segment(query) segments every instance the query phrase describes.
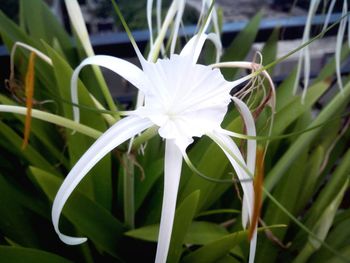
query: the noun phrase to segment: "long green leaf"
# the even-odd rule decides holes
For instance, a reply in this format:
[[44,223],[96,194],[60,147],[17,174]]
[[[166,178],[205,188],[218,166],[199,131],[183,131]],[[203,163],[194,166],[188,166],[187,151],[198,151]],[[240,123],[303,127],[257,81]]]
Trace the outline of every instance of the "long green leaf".
[[40,247],[40,243],[34,229],[33,228],[30,220],[33,216],[28,210],[23,207],[16,195],[17,194],[1,174],[0,177],[0,231],[2,236],[6,236],[18,244],[25,246],[36,247]]
[[[310,144],[315,137],[320,133],[320,129],[316,129],[318,130],[313,130],[300,136],[279,160],[274,167],[268,174],[265,181],[265,186],[267,190],[271,190],[277,183],[283,175],[287,169],[289,169],[291,164],[303,150],[306,146]],[[335,97],[322,111],[315,120],[311,123],[309,127],[312,127],[323,123],[326,121],[330,120],[347,104],[350,99],[350,82],[344,88],[344,90]]]
[[[189,244],[204,245],[215,241],[223,237],[228,234],[227,230],[221,226],[213,223],[201,221],[194,221],[190,226],[184,240],[184,243]],[[144,240],[146,241],[157,242],[158,235],[159,225],[150,225],[126,232],[125,235],[138,239]]]
[[184,240],[190,226],[195,215],[200,194],[199,189],[187,197],[180,205],[176,211],[172,233],[171,241],[169,249],[167,262],[174,263],[178,262],[181,256],[183,248]]
[[41,250],[29,248],[12,247],[6,246],[0,246],[0,253],[2,262],[11,263],[39,263],[37,262],[44,263],[72,263],[72,261],[52,253]]
[[23,139],[12,129],[7,125],[4,122],[0,121],[0,134],[8,141],[9,145],[11,145],[18,155],[23,157],[32,165],[34,165],[43,169],[45,169],[57,175],[58,174],[57,172],[52,165],[48,162],[44,156],[43,156],[35,149],[29,144],[24,150],[21,149],[22,141]]
[[[224,55],[222,57],[222,61],[240,61],[244,60],[250,50],[253,43],[256,37],[259,27],[260,22],[262,17],[262,11],[256,14],[246,26],[236,37],[230,45],[225,51]],[[223,74],[226,78],[231,79],[238,73],[238,69],[231,69],[229,70],[223,70]]]
[[[220,239],[210,243],[198,249],[186,256],[184,258],[182,262],[186,263],[189,262],[199,262],[204,263],[209,262],[207,263],[215,262],[223,257],[230,252],[231,249],[243,242],[248,242],[248,231],[240,231],[227,235]],[[281,227],[280,225],[276,227]]]
[[23,8],[22,12],[25,23],[25,27],[29,30],[29,34],[36,39],[41,39],[53,46],[56,42],[64,53],[61,53],[70,63],[74,65],[77,59],[75,52],[74,54],[73,45],[71,39],[57,19],[57,18],[51,11],[44,1],[40,0],[30,0],[32,1],[21,0],[21,8]]

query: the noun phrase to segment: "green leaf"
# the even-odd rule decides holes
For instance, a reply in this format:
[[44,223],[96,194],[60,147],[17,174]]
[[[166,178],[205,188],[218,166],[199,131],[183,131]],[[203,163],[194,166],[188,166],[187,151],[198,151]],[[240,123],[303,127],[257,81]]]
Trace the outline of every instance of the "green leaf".
[[310,227],[315,225],[319,218],[328,206],[331,204],[338,194],[340,189],[344,186],[349,177],[350,171],[350,150],[347,150],[338,166],[332,175],[330,179],[317,198],[308,212],[309,216],[306,225]]
[[54,174],[58,175],[58,173],[54,168],[49,162],[47,162],[46,158],[43,156],[35,149],[29,144],[24,151],[21,147],[23,139],[12,129],[7,125],[1,121],[0,122],[0,133],[8,142],[13,148],[14,151],[20,156],[24,158],[31,164],[41,168],[49,171]]
[[[295,67],[291,72],[282,82],[277,88],[276,91],[276,112],[278,112],[292,102],[296,97],[293,93],[293,87],[297,73],[297,68]],[[300,96],[299,98],[298,96],[299,100],[301,100]]]
[[[230,234],[223,237],[215,241],[205,245],[186,256],[184,258],[182,262],[186,263],[189,262],[199,262],[204,263],[209,262],[207,263],[215,262],[223,257],[230,252],[231,249],[243,242],[248,242],[248,232],[247,230],[241,231]],[[280,225],[275,225],[277,226],[272,226],[264,228],[259,228],[259,231],[270,228],[279,227],[285,227]]]
[[[334,199],[327,207],[313,226],[312,230],[317,236],[320,240],[324,241],[329,231],[332,226],[335,215],[340,204],[343,198],[344,194],[348,187],[349,179],[348,179],[342,188]],[[313,252],[321,247],[321,242],[310,236],[309,237],[308,242],[299,254],[295,261],[296,262],[306,262]]]
[[[256,37],[257,33],[259,29],[259,25],[262,17],[262,12],[258,12],[250,21],[243,30],[239,32],[239,33],[234,40],[226,50],[222,57],[222,61],[241,61],[245,59]],[[231,69],[229,70],[222,70],[224,76],[228,79],[232,79],[237,73],[239,69]]]
[[[121,246],[120,241],[124,229],[121,223],[104,208],[98,204],[87,198],[77,190],[75,190],[63,210],[63,214],[73,223],[76,228],[89,238],[99,247],[113,256],[118,257],[117,253]],[[44,171],[31,166],[30,170],[39,185],[51,201],[53,200],[62,182],[62,180]]]
[[[190,226],[184,240],[184,243],[187,244],[204,245],[219,239],[223,237],[228,234],[227,230],[221,226],[210,222],[194,221]],[[159,226],[157,223],[156,225],[152,225],[143,227],[126,232],[125,235],[138,239],[144,240],[146,241],[157,242]]]
[[[295,213],[295,209],[299,201],[299,189],[305,179],[305,170],[308,158],[308,147],[305,147],[302,153],[300,153],[297,159],[291,165],[293,168],[288,171],[284,176],[273,193],[274,197],[283,205],[283,207],[293,214]],[[291,220],[288,216],[276,207],[274,203],[270,202],[267,205],[263,219],[266,225],[281,224],[289,225]],[[258,251],[256,257],[259,262],[275,262],[279,249],[271,242],[267,238],[263,237],[263,238]],[[273,234],[278,240],[283,240],[288,229],[276,229]]]
[[[52,154],[56,159],[56,160],[63,164],[68,169],[68,161],[63,154],[62,149],[58,149],[58,143],[61,142],[56,130],[51,126],[46,123],[46,125],[39,121],[32,119],[31,132],[38,140],[42,142],[47,149],[48,154]],[[11,100],[0,94],[0,103],[8,105],[18,105]],[[24,124],[25,122],[25,117],[14,113],[15,118],[19,120]]]
[[[342,247],[349,246],[350,246],[350,231],[349,227],[350,221],[349,215],[346,219],[341,222],[337,224],[335,219],[335,224],[328,235],[326,241],[329,244],[333,244],[331,245],[339,251],[340,251]],[[320,262],[324,261],[325,262],[334,256],[334,255],[327,250],[323,249],[319,249],[309,260],[313,263]],[[347,211],[350,212],[349,208]]]
[[[261,52],[263,59],[263,65],[265,65],[269,64],[275,60],[277,55],[277,47],[279,38],[280,28],[278,27],[276,27],[271,34],[265,44]],[[272,75],[274,67],[272,67],[267,70],[270,75]]]
[[63,52],[61,55],[64,55],[67,60],[73,65],[76,63],[77,57],[73,49],[73,45],[71,39],[57,19],[55,15],[51,11],[44,1],[40,0],[33,0],[31,1],[21,0],[21,8],[23,8],[22,12],[25,24],[25,27],[29,30],[29,34],[35,39],[41,39],[53,46],[55,42],[58,44]]
[[[205,171],[205,175],[213,178],[220,179],[225,174],[226,168],[229,163],[227,158],[219,147],[214,143],[210,141],[207,141],[206,148],[203,152],[203,155],[200,160],[196,165],[197,169],[200,171]],[[216,199],[210,198],[210,193],[215,190],[216,184],[208,181],[199,176],[192,173],[189,178],[185,185],[181,189],[179,195],[179,200],[185,199],[183,198],[188,195],[197,189],[201,190],[201,197],[199,201],[198,207],[199,211],[208,208],[210,204],[214,203]],[[195,150],[196,145],[192,150]]]
[[179,261],[183,248],[185,237],[191,224],[197,209],[197,206],[200,194],[199,189],[187,197],[181,204],[176,211],[172,233],[170,247],[169,246],[168,258],[167,262],[171,263],[173,262],[175,263]]
[[228,234],[228,231],[223,227],[217,224],[203,221],[204,222],[193,222],[185,239],[185,243],[192,244],[200,245],[204,245],[215,241],[223,237]]
[[323,163],[323,160],[325,153],[324,147],[320,146],[318,146],[312,153],[308,161],[307,162],[307,166],[305,174],[306,174],[305,178],[303,182],[300,186],[299,201],[297,205],[297,211],[301,211],[305,206],[309,200],[312,196],[316,189],[316,184],[321,172],[320,170]]
[[29,248],[12,247],[6,246],[0,246],[0,253],[2,262],[11,263],[39,263],[37,262],[44,263],[72,263],[72,261],[52,253],[46,252],[46,251]]
[[323,81],[315,84],[310,87],[307,92],[304,103],[301,100],[300,96],[293,96],[289,93],[289,97],[293,97],[288,104],[276,113],[274,125],[272,135],[279,135],[291,124],[312,107],[312,106],[322,95],[329,87],[329,83]]
[[[299,155],[319,134],[323,130],[319,129],[315,129],[299,136],[297,140],[292,144],[279,160],[273,168],[268,174],[265,181],[265,186],[267,190],[271,190],[283,176],[290,167],[293,162]],[[338,112],[344,108],[347,104],[350,99],[350,82],[344,88],[342,92],[336,95],[321,112],[314,121],[310,123],[309,127],[313,127],[324,123],[330,120],[336,116]]]
[[35,247],[39,247],[39,241],[34,229],[33,228],[30,220],[33,215],[26,209],[22,205],[19,201],[17,194],[10,185],[1,174],[0,177],[0,228],[1,236],[5,236],[9,238],[18,244],[25,246]]
[[323,262],[332,263],[344,263],[344,259],[349,259],[350,257],[350,245],[349,245],[339,251],[339,253],[343,258],[338,257],[340,256],[334,256],[326,261]]
[[142,180],[138,180],[136,181],[135,190],[135,210],[139,209],[147,195],[156,182],[163,173],[164,160],[162,157],[162,159],[155,161],[150,162],[145,168],[144,166],[144,172],[145,178]]
[[26,43],[32,45],[32,40],[30,40],[28,36],[22,31],[20,27],[14,23],[11,19],[7,18],[5,14],[0,10],[0,33],[3,38],[4,36],[8,39],[10,39],[14,42],[15,41],[21,41]]

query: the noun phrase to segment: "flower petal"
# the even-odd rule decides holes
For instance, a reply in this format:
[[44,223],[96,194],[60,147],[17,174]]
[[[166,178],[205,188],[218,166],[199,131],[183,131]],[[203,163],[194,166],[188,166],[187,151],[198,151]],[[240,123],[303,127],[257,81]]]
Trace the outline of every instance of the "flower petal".
[[[74,71],[71,81],[71,90],[72,102],[77,105],[78,101],[78,96],[77,92],[78,78],[81,69],[87,65],[96,65],[104,67],[109,69],[116,73],[128,81],[133,85],[142,91],[146,90],[147,82],[147,78],[141,69],[129,62],[125,60],[110,56],[102,55],[97,55],[85,59],[81,63]],[[74,119],[79,122],[79,107],[73,107]]]
[[[235,97],[232,98],[241,113],[241,115],[244,121],[248,136],[256,136],[256,133],[254,119],[249,109],[246,104],[242,101]],[[255,174],[256,156],[257,145],[256,140],[248,139],[247,142],[247,161],[246,159],[248,169],[253,176]],[[248,218],[249,214],[247,210],[247,206],[243,206],[242,208],[242,212],[243,218]],[[243,203],[245,203],[248,201],[244,200],[248,197],[245,194],[243,198]]]
[[175,212],[177,196],[180,178],[181,174],[182,160],[182,153],[173,140],[166,140],[165,156],[164,171],[164,188],[162,209],[160,225],[157,248],[155,263],[161,263],[166,262],[168,252],[171,239],[171,235],[172,231]]
[[66,9],[72,26],[83,47],[84,50],[88,56],[93,56],[94,52],[90,41],[88,32],[85,23],[81,9],[77,0],[65,0]]
[[[248,137],[249,136],[256,136],[256,132],[254,119],[249,109],[245,103],[239,99],[235,97],[232,98],[241,113],[247,132]],[[251,174],[254,175],[255,173],[256,158],[257,144],[256,140],[252,139],[248,139],[247,142],[247,166]]]
[[216,62],[218,62],[220,58],[222,51],[222,44],[219,35],[218,35],[214,33],[205,34],[207,33],[203,33],[200,35],[196,34],[188,41],[182,50],[180,54],[182,56],[193,56],[193,60],[192,61],[194,64],[197,63],[199,57],[202,50],[204,44],[206,40],[210,40],[215,46],[216,50]]
[[154,41],[153,38],[153,34],[152,17],[152,12],[153,0],[147,0],[147,12],[146,10],[147,16],[147,20],[148,26],[150,37],[150,49],[152,49]]
[[[347,21],[345,18],[340,21],[338,32],[337,34],[336,45],[335,53],[336,67],[336,73],[338,86],[340,90],[343,90],[343,84],[341,74],[341,54],[342,48],[341,48],[345,33]],[[344,16],[347,12],[348,7],[347,5],[347,1],[344,1],[343,3],[342,16]]]
[[[297,73],[293,89],[293,91],[294,95],[297,91],[299,84],[299,80],[301,72],[301,70],[303,62],[304,62],[304,85],[305,89],[303,90],[307,90],[309,80],[310,76],[310,58],[309,47],[308,45],[302,49],[299,54],[299,57],[297,69]],[[302,40],[302,44],[306,43],[310,38],[310,35],[312,20],[320,3],[320,0],[311,0],[309,10],[305,27]],[[303,97],[305,96],[304,94]]]
[[328,7],[328,9],[327,14],[325,18],[324,23],[322,30],[323,31],[325,31],[327,29],[330,19],[332,13],[336,2],[338,0],[332,0]]
[[[254,193],[253,185],[252,176],[249,171],[239,149],[233,140],[228,136],[224,134],[220,133],[220,131],[215,131],[212,133],[207,134],[212,140],[216,142],[223,151],[228,158],[237,174],[238,178],[244,182],[241,183],[244,195],[243,204],[243,210],[247,209],[249,218],[252,216],[253,201]],[[246,227],[248,222],[248,218],[245,217],[246,215],[242,213],[242,223],[244,228]]]
[[[213,134],[208,134],[222,149],[230,161],[234,168],[240,180],[246,180],[252,177],[252,174],[248,174],[247,167],[244,167],[245,163],[241,154],[237,146],[234,142],[229,136],[222,134],[218,132],[211,133]],[[251,221],[253,210],[253,206],[254,190],[252,181],[245,181],[241,183],[244,194],[242,212],[242,219],[243,227],[245,228],[248,222],[248,217]],[[250,248],[249,263],[253,263],[254,261],[256,248],[257,236],[257,230],[255,229],[253,233],[252,238],[250,242]],[[244,210],[248,212],[243,213]]]
[[250,246],[249,259],[249,263],[254,263],[256,251],[257,239],[257,228],[256,228],[253,233],[252,238],[250,242]]
[[72,237],[62,234],[59,230],[59,218],[62,210],[66,202],[70,195],[79,183],[95,164],[105,156],[109,152],[122,143],[153,125],[149,120],[140,118],[136,116],[129,116],[119,121],[110,128],[89,148],[72,169],[60,187],[53,203],[52,212],[52,221],[56,232],[59,236],[61,240],[67,244],[74,245],[79,244],[86,241],[86,238],[80,238]]
[[170,54],[174,54],[176,44],[178,35],[179,28],[181,23],[184,10],[185,6],[185,1],[183,0],[176,0],[178,6],[176,17],[174,23],[174,31],[173,38],[171,44],[170,50]]

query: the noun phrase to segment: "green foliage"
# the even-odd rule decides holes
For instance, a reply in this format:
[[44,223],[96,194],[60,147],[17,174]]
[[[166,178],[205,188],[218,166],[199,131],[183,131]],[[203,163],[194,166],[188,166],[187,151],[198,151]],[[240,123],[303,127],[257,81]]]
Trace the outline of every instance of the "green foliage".
[[[37,120],[32,121],[30,142],[26,149],[21,149],[24,120],[20,115],[0,113],[0,261],[9,262],[133,262],[137,256],[144,257],[145,262],[153,260],[158,233],[163,187],[164,145],[160,138],[150,138],[142,156],[134,150],[128,155],[126,143],[101,160],[73,193],[63,210],[60,227],[64,233],[89,237],[88,244],[72,247],[62,244],[54,232],[51,222],[51,206],[57,191],[68,172],[81,156],[94,142],[94,138],[48,123]],[[328,92],[335,70],[332,58],[308,89],[304,103],[292,90],[295,79],[295,70],[277,87],[277,103],[270,144],[265,160],[265,188],[278,202],[264,195],[261,216],[263,227],[259,230],[256,262],[343,262],[350,254],[350,214],[349,205],[346,201],[350,172],[349,131],[344,123],[350,100],[350,80],[344,77],[344,90],[336,95],[328,94],[328,99],[322,109],[315,113],[315,105]],[[184,164],[181,180],[168,262],[241,262],[247,260],[248,250],[247,231],[242,231],[239,192],[232,183],[221,184],[202,179]],[[78,49],[42,0],[28,1],[22,0],[20,4],[21,8],[20,27],[0,11],[0,34],[9,51],[16,41],[24,42],[43,52],[52,61],[51,65],[37,58],[35,66],[35,108],[72,120],[72,105],[70,101],[70,81],[73,70],[84,56],[77,42]],[[81,123],[103,133],[110,125],[93,101],[91,93],[105,106],[101,87],[105,83],[100,74],[92,68],[83,71],[79,83],[79,101],[81,109]],[[188,148],[188,154],[195,167],[207,176],[220,180],[232,178],[232,168],[222,151],[207,138],[202,138]],[[238,35],[224,53],[223,61],[244,60],[256,38],[262,14],[258,13]],[[134,207],[135,229],[131,229],[123,215],[125,191],[122,181],[122,174],[128,174],[127,165],[133,165],[134,175]],[[276,60],[279,30],[275,29],[262,50],[264,66]],[[15,77],[19,82],[24,79],[29,52],[18,47],[15,58],[16,70]],[[231,108],[223,127],[239,133],[244,133],[244,126],[238,112]],[[144,13],[144,7],[127,0],[123,12],[127,21],[135,10]],[[270,117],[264,110],[257,118],[257,135],[267,135],[263,130]],[[0,103],[8,105],[22,105],[21,101],[14,100],[9,92],[0,94]],[[238,70],[228,70],[223,73],[230,79],[237,75]],[[311,233],[307,233],[294,222],[296,217]],[[303,133],[276,139],[280,135],[309,130]],[[349,48],[343,47],[342,59],[349,57]],[[244,140],[235,139],[238,145],[245,149]],[[129,156],[128,164],[123,163],[121,156]],[[23,93],[23,87],[19,85],[18,90]],[[280,209],[282,205],[290,214]]]

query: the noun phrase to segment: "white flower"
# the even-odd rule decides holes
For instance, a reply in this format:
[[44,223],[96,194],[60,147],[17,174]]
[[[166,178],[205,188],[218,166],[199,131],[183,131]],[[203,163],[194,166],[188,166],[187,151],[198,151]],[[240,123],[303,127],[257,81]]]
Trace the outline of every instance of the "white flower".
[[[256,141],[252,140],[248,141],[247,159],[245,160],[233,140],[228,136],[229,132],[224,130],[220,126],[226,113],[228,105],[232,98],[243,116],[248,135],[255,136],[254,120],[247,106],[237,98],[230,96],[230,90],[239,84],[252,77],[251,75],[232,82],[226,81],[219,70],[208,66],[196,64],[200,51],[207,37],[206,33],[199,36],[194,36],[187,44],[179,55],[173,55],[168,59],[158,59],[155,64],[147,61],[139,55],[143,70],[124,60],[115,57],[105,56],[96,56],[85,59],[75,71],[72,77],[72,92],[74,100],[77,100],[77,86],[78,74],[84,66],[93,64],[108,68],[123,77],[145,94],[145,104],[129,114],[129,115],[112,126],[92,145],[76,164],[66,178],[58,192],[54,201],[52,211],[52,219],[56,231],[63,242],[73,245],[83,243],[87,239],[67,236],[61,233],[58,228],[60,215],[65,203],[74,189],[93,166],[109,152],[122,143],[152,126],[159,126],[159,135],[166,140],[164,174],[164,192],[156,261],[165,263],[169,247],[175,210],[183,156],[187,159],[186,147],[193,142],[193,137],[209,136],[222,148],[232,164],[240,180],[249,180],[254,173],[255,165]],[[254,196],[252,181],[242,183],[244,195],[243,208],[243,223],[245,227],[252,215],[253,196]],[[256,231],[251,243],[250,261],[254,260],[256,236]],[[79,113],[75,107],[75,115],[78,120]]]

